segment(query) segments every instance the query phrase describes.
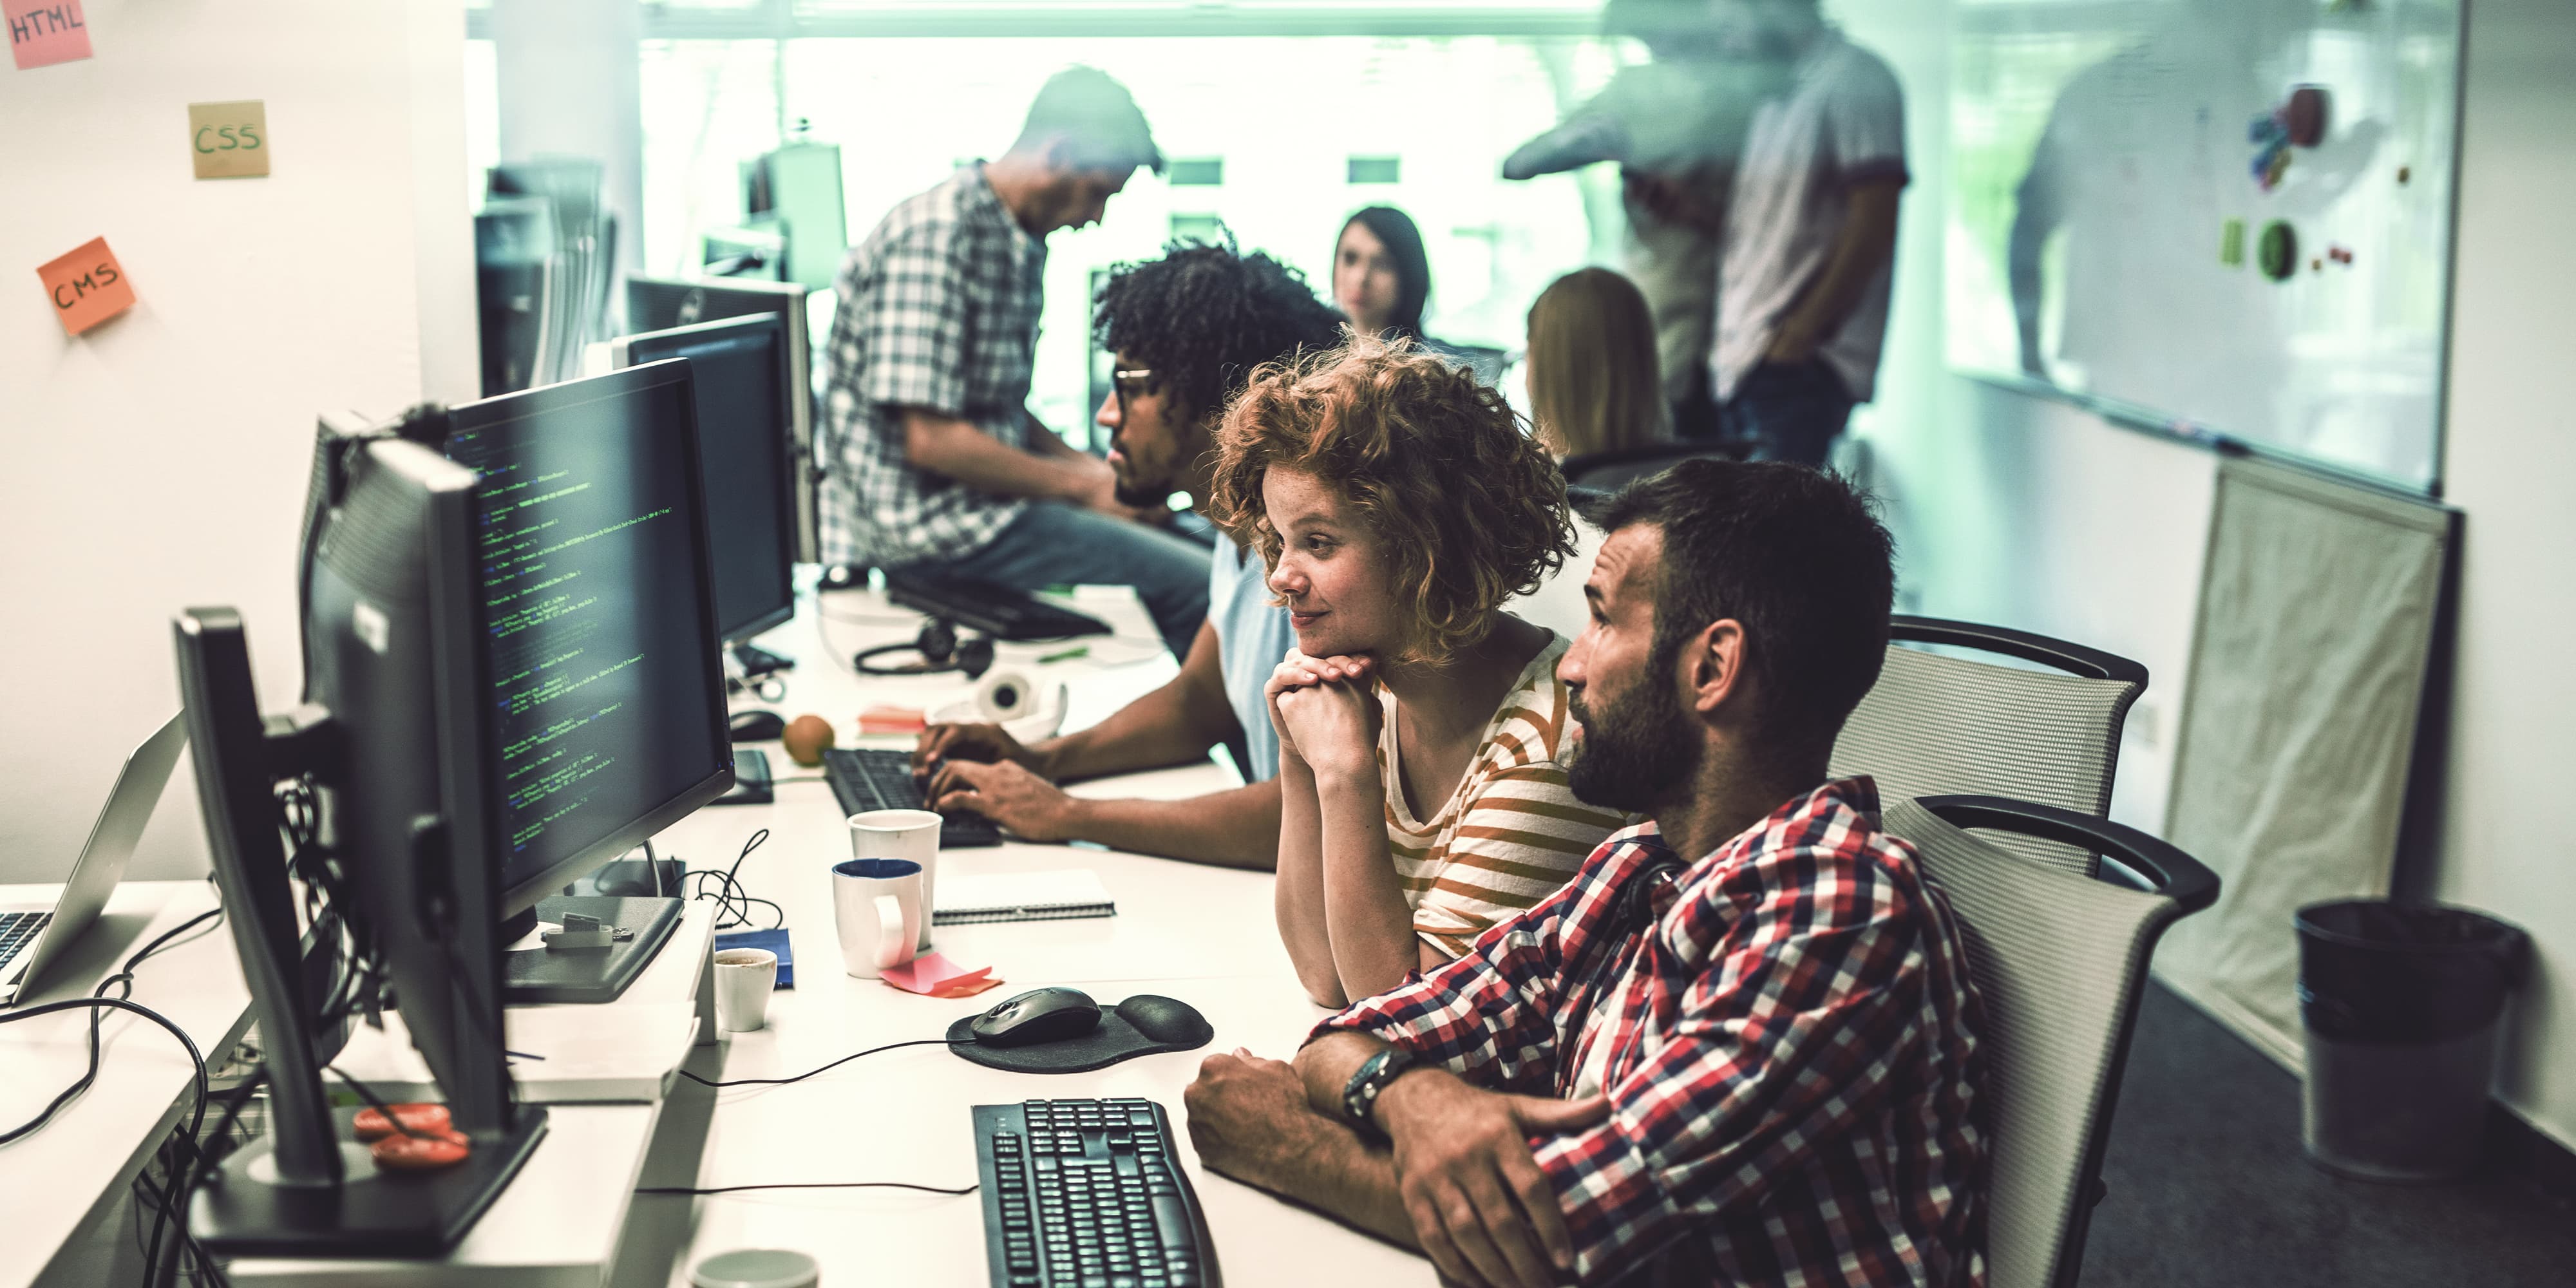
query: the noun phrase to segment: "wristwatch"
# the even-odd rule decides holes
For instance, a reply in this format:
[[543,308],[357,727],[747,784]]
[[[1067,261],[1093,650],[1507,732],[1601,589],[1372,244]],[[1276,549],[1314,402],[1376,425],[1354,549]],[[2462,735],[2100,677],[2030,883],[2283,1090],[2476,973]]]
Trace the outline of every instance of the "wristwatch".
[[1390,1046],[1372,1055],[1355,1072],[1347,1083],[1343,1095],[1343,1107],[1346,1118],[1364,1133],[1384,1138],[1387,1134],[1374,1120],[1373,1111],[1376,1101],[1394,1080],[1417,1066],[1417,1059],[1411,1051],[1402,1047]]

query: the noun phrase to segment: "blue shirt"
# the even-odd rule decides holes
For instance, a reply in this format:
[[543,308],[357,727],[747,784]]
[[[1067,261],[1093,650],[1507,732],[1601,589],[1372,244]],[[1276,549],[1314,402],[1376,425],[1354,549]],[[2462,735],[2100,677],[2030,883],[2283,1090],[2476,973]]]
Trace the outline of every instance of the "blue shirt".
[[1248,550],[1221,536],[1210,560],[1208,619],[1217,636],[1222,679],[1232,707],[1241,726],[1251,763],[1241,766],[1248,782],[1267,781],[1278,774],[1279,740],[1263,701],[1267,681],[1296,641],[1286,608],[1273,605],[1265,565],[1251,560]]

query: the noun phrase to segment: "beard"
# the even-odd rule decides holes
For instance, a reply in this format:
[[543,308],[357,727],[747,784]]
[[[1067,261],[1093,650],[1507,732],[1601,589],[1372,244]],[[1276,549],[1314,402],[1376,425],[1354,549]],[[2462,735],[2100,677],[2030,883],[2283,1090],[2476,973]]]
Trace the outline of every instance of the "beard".
[[1632,813],[1647,813],[1667,801],[1696,774],[1705,749],[1669,681],[1657,683],[1655,677],[1670,675],[1670,667],[1649,667],[1645,679],[1621,700],[1591,711],[1577,699],[1572,710],[1583,732],[1566,764],[1570,791],[1590,805]]
[[1120,475],[1114,481],[1113,496],[1120,504],[1139,509],[1152,509],[1166,506],[1174,489],[1167,484],[1149,484]]

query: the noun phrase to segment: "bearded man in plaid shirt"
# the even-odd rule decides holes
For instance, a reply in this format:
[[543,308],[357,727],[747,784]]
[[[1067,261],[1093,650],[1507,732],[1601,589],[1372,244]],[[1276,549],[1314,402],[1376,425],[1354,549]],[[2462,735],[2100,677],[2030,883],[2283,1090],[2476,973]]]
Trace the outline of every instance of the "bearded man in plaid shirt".
[[1158,498],[1121,498],[1109,464],[1071,448],[1027,409],[1041,309],[1048,234],[1097,222],[1136,168],[1165,169],[1144,117],[1119,82],[1094,69],[1074,66],[1050,78],[1037,94],[1019,138],[998,159],[964,165],[942,184],[897,205],[846,259],[835,282],[838,301],[827,358],[821,530],[826,562],[967,576],[1028,591],[1059,583],[1132,584],[1176,657],[1184,654],[1207,612],[1208,548],[1138,520],[1170,518]]
[[1842,723],[1876,679],[1886,645],[1893,583],[1889,539],[1863,498],[1838,479],[1792,464],[1693,460],[1620,493],[1603,513],[1608,536],[1585,588],[1592,620],[1560,664],[1580,733],[1567,770],[1578,797],[1651,820],[1607,839],[1567,888],[1483,935],[1465,956],[1324,1021],[1291,1065],[1239,1053],[1209,1057],[1186,1096],[1190,1133],[1206,1165],[1426,1252],[1446,1278],[1470,1284],[1982,1285],[1986,1162],[1977,1007],[1956,922],[1906,843],[1882,831],[1870,780],[1827,781],[1828,756]]

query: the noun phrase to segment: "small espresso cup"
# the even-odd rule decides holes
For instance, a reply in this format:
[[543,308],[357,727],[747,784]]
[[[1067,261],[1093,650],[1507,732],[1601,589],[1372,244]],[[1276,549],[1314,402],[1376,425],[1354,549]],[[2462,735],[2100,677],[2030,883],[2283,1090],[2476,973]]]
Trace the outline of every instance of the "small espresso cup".
[[719,1027],[726,1032],[750,1032],[764,1028],[766,1007],[776,985],[777,956],[768,950],[755,948],[729,948],[714,953],[716,1007]]
[[847,974],[862,979],[880,978],[884,969],[911,961],[917,955],[916,939],[924,914],[922,865],[905,859],[861,858],[843,861],[832,868],[836,923]]
[[916,932],[916,951],[928,952],[932,945],[932,914],[935,907],[935,876],[941,836],[942,817],[928,810],[884,809],[848,816],[853,859],[904,859],[919,865],[921,917]]

